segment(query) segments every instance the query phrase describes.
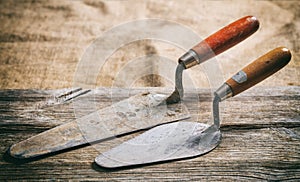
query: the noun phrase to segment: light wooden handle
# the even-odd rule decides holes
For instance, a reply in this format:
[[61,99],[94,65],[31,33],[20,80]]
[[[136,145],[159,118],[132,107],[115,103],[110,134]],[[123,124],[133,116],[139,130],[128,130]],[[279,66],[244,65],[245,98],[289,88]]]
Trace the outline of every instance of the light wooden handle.
[[233,93],[232,96],[236,95],[253,86],[276,72],[288,64],[291,58],[291,54],[289,50],[287,48],[283,47],[279,47],[275,49],[262,56],[244,68],[230,79],[226,81],[226,84],[229,85]]
[[253,16],[246,16],[228,25],[210,36],[192,48],[198,55],[200,57],[200,61],[203,62],[221,53],[237,44],[256,32],[259,27],[259,21]]

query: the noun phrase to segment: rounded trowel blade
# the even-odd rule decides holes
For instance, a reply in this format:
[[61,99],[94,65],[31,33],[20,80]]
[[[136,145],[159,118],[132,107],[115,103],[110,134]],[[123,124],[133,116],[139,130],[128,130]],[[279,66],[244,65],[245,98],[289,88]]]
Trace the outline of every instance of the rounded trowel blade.
[[145,164],[180,159],[194,157],[208,152],[212,150],[220,143],[221,137],[220,131],[217,127],[195,122],[176,122],[155,127],[132,139],[127,141],[116,147],[108,151],[103,153],[96,158],[95,162],[99,165],[106,168],[114,168],[128,166]]

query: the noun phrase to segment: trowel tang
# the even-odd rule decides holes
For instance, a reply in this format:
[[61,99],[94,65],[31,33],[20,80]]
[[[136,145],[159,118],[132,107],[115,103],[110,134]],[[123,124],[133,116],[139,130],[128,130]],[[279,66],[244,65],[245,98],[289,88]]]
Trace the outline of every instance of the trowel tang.
[[162,125],[155,127],[132,139],[98,156],[94,161],[99,165],[108,168],[113,168],[136,165],[182,159],[202,155],[212,150],[217,147],[221,140],[221,133],[219,129],[220,125],[219,116],[219,102],[227,98],[232,97],[240,93],[258,83],[276,72],[285,66],[291,60],[291,53],[287,48],[279,47],[267,53],[250,64],[224,83],[215,93],[215,97],[213,103],[213,108],[214,124],[211,126],[195,122],[180,122]]
[[175,90],[167,99],[168,104],[176,103],[180,101],[184,93],[182,82],[182,74],[183,70],[202,63],[219,54],[229,49],[237,44],[241,42],[250,36],[255,32],[256,32],[259,27],[259,21],[253,16],[246,16],[239,19],[224,27],[211,35],[196,45],[178,59],[179,63],[176,70],[175,79]]

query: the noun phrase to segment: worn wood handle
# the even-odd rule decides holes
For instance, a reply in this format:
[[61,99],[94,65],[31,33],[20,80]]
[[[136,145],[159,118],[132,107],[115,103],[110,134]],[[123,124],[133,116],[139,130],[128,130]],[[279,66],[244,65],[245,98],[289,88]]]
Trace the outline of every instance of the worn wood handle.
[[210,36],[192,48],[198,55],[199,59],[200,57],[200,62],[203,62],[221,53],[242,41],[254,33],[259,27],[259,21],[253,16],[246,16],[228,25]]
[[283,47],[279,47],[275,49],[262,56],[244,68],[230,79],[225,82],[231,87],[233,94],[232,96],[236,95],[253,86],[268,77],[276,72],[288,64],[291,58],[291,54],[289,50],[287,48]]

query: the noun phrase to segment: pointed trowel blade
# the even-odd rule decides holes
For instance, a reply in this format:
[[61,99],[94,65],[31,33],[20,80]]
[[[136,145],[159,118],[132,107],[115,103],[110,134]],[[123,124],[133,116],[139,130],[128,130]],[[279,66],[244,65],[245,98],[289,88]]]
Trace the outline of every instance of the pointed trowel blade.
[[208,152],[212,150],[220,143],[221,137],[221,133],[217,127],[195,122],[175,122],[177,123],[164,124],[151,129],[136,137],[108,151],[103,153],[96,158],[95,162],[99,165],[106,168],[115,168],[128,166],[145,164],[180,159],[194,157]]
[[46,154],[81,145],[88,143],[99,141],[135,131],[152,127],[161,124],[186,119],[190,117],[187,108],[182,104],[176,104],[168,106],[162,103],[168,97],[165,95],[146,92],[148,93],[139,94],[105,108],[101,109],[74,121],[61,125],[32,137],[19,143],[12,145],[9,150],[11,156],[22,159],[35,157]]

